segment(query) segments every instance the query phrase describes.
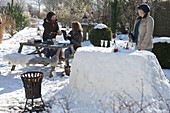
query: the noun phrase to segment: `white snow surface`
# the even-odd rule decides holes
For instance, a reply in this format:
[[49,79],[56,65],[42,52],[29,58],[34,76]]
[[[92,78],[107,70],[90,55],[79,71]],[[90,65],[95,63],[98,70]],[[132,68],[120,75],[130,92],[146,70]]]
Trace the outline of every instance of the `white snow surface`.
[[93,28],[96,29],[103,29],[108,27],[104,24],[98,24]]
[[[115,94],[125,95],[124,92],[128,93],[131,96],[137,101],[140,101],[141,94],[142,93],[138,91],[143,89],[142,88],[143,86],[144,91],[143,91],[145,98],[149,99],[154,98],[159,96],[155,90],[154,87],[160,92],[163,97],[168,98],[169,98],[170,90],[170,86],[168,82],[170,82],[166,78],[157,60],[155,55],[150,52],[144,51],[123,51],[116,53],[112,52],[110,48],[90,47],[81,47],[83,48],[79,48],[75,55],[74,61],[73,61],[69,86],[75,88],[76,88],[81,91],[88,95],[92,95],[91,94],[99,100],[105,95],[110,96],[117,95]],[[167,87],[162,87],[162,86],[166,86]]]
[[[169,105],[169,101],[166,101],[167,97],[169,93],[169,84],[167,79],[165,78],[164,73],[169,80],[170,76],[170,69],[164,69],[162,71],[155,57],[152,53],[144,51],[137,51],[120,49],[118,53],[113,53],[111,48],[104,48],[94,47],[88,42],[83,42],[83,46],[87,46],[78,49],[73,60],[72,65],[71,72],[71,76],[69,77],[65,75],[61,77],[61,72],[64,70],[62,65],[56,68],[56,69],[53,73],[53,77],[49,78],[50,67],[46,66],[38,65],[32,65],[25,67],[17,65],[15,70],[11,71],[12,64],[2,58],[9,54],[17,53],[19,46],[19,42],[24,42],[32,38],[38,39],[42,37],[36,35],[37,28],[25,28],[16,34],[11,38],[9,38],[9,35],[5,34],[3,38],[4,39],[2,44],[0,44],[0,113],[18,113],[22,111],[24,107],[26,99],[25,100],[24,88],[20,77],[21,73],[32,71],[42,71],[45,75],[42,82],[42,97],[46,105],[46,110],[50,113],[68,113],[66,112],[75,113],[112,113],[116,112],[123,113],[129,113],[127,107],[122,107],[120,110],[120,106],[124,103],[128,104],[126,100],[130,100],[130,96],[134,96],[134,100],[140,98],[142,103],[135,101],[136,103],[131,107],[134,112],[140,111],[139,105],[147,106],[144,109],[146,113],[168,113],[169,111],[167,105]],[[119,47],[121,48],[125,46],[127,42],[127,35],[121,35],[116,41]],[[22,54],[26,54],[32,52],[36,48],[24,46],[22,50]],[[145,97],[152,97],[149,99],[141,98],[139,93],[142,89],[142,80],[143,82],[143,90]],[[61,36],[55,37],[59,40],[64,41]],[[129,95],[129,97],[123,93],[123,88]],[[150,100],[152,105],[148,105],[147,99],[149,102]],[[158,98],[159,93],[163,96]],[[160,101],[163,97],[165,101]],[[158,89],[154,92],[153,88]],[[129,106],[133,104],[129,102]],[[115,95],[117,91],[119,94]],[[148,76],[146,76],[146,71]],[[118,95],[123,94],[125,95]],[[132,98],[131,99],[134,102]]]
[[157,38],[153,38],[153,43],[157,43],[162,42],[162,43],[167,42],[165,43],[170,43],[170,37],[155,37]]
[[28,55],[17,53],[10,53],[12,54],[7,54],[3,56],[4,61],[9,61],[11,64],[16,65],[21,64],[19,65],[25,66],[29,61],[30,60],[36,57],[34,56],[36,55]]

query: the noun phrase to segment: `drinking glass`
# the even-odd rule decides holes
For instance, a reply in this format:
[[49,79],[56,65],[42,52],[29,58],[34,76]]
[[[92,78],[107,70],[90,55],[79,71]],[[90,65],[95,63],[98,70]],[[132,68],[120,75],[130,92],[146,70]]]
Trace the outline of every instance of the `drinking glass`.
[[105,46],[106,47],[107,47],[108,41],[106,39],[104,44]]
[[34,43],[35,39],[33,38],[31,38],[30,41],[32,43]]
[[110,47],[112,47],[112,39],[110,42]]
[[56,43],[54,42],[56,42],[56,38],[52,38],[52,42]]
[[103,47],[104,41],[105,40],[101,40],[100,45],[101,43],[101,47]]

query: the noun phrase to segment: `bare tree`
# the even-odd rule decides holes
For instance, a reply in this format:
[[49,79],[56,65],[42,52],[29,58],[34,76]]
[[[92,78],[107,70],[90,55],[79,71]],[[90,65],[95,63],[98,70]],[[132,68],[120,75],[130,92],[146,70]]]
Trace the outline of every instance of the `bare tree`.
[[41,1],[45,6],[48,12],[49,11],[54,11],[58,9],[59,2],[60,4],[62,0],[41,0]]
[[128,25],[127,27],[129,28],[127,29],[132,29],[133,27],[134,22],[137,17],[137,6],[142,3],[144,2],[150,5],[151,7],[151,15],[153,16],[155,12],[155,8],[158,7],[158,2],[162,0],[149,0],[146,2],[145,2],[146,0],[127,0],[129,1],[125,0],[119,0],[119,11],[120,9],[119,13],[119,17],[118,18],[119,22],[118,22],[120,26],[126,26],[128,22],[129,27]]
[[47,10],[47,12],[50,11],[54,11],[56,13],[57,17],[58,20],[63,22],[65,24],[70,25],[72,21],[77,20],[77,21],[81,21],[81,17],[82,18],[84,13],[88,11],[89,8],[92,1],[88,0],[42,0]]
[[94,17],[96,18],[96,22],[99,23],[103,23],[109,26],[110,26],[111,22],[110,24],[111,20],[110,22],[111,14],[111,4],[110,4],[112,0],[95,0],[94,2],[93,0],[92,7],[92,8],[94,12]]
[[68,0],[64,2],[64,7],[67,8],[68,11],[70,16],[69,15],[70,19],[71,20],[69,20],[71,24],[71,21],[76,20],[80,21],[82,18],[84,13],[87,12],[88,12],[89,6],[90,8],[91,1],[87,0]]
[[40,12],[41,14],[40,10],[41,11],[42,0],[37,0],[35,1],[38,5],[38,17],[40,17]]

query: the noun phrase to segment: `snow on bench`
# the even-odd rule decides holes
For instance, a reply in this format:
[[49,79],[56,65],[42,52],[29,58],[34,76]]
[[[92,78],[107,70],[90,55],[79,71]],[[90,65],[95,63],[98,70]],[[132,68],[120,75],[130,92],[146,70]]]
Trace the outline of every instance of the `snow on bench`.
[[16,65],[21,64],[19,65],[26,66],[24,65],[28,66],[30,64],[42,64],[46,65],[50,64],[52,66],[56,66],[58,61],[58,59],[57,55],[53,56],[51,59],[47,58],[38,57],[34,55],[29,55],[17,53],[10,53],[12,54],[7,54],[3,56],[3,59],[10,62],[11,64]]

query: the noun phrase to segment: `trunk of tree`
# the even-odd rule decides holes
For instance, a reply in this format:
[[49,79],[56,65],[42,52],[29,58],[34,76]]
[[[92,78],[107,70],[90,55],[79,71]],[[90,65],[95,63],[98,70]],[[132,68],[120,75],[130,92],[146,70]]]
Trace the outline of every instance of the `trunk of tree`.
[[116,0],[113,1],[115,2],[111,2],[111,29],[114,34],[116,31],[117,22],[118,12],[118,6],[117,8],[118,4],[118,1]]

